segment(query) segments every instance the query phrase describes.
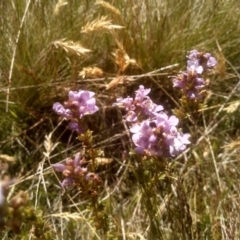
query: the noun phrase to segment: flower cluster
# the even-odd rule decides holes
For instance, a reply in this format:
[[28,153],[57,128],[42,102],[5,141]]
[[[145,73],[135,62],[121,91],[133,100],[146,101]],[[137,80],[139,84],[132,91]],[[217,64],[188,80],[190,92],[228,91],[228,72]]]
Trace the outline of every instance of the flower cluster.
[[93,190],[94,186],[98,186],[101,184],[101,180],[99,176],[95,173],[89,172],[87,167],[83,167],[83,165],[86,165],[86,160],[80,154],[76,154],[74,158],[75,159],[69,158],[66,160],[65,164],[60,163],[52,164],[52,167],[58,172],[62,172],[62,175],[65,177],[61,184],[62,188],[63,187],[77,186],[80,187],[83,194],[86,190],[88,193],[92,190]]
[[143,85],[140,85],[138,90],[136,91],[135,92],[135,97],[134,99],[130,97],[124,98],[118,98],[116,103],[113,104],[113,106],[117,106],[122,107],[127,111],[127,113],[125,117],[127,122],[136,122],[140,119],[147,117],[151,118],[155,116],[155,114],[163,110],[164,109],[162,105],[158,105],[152,102],[152,101],[148,95],[150,93],[151,89],[145,89]]
[[198,99],[202,97],[202,91],[206,84],[205,80],[202,78],[202,74],[207,71],[215,67],[217,63],[216,59],[209,53],[198,52],[197,50],[192,50],[188,56],[187,57],[187,72],[182,72],[176,76],[173,80],[173,86],[179,88],[183,90],[184,95],[191,99]]
[[93,114],[100,109],[96,106],[96,100],[93,96],[95,95],[95,93],[90,91],[78,90],[80,91],[69,91],[69,100],[65,102],[64,102],[63,106],[62,104],[58,102],[53,104],[53,110],[59,115],[69,120],[71,120],[68,127],[72,130],[74,130],[78,132],[78,133],[82,133],[86,131],[84,127],[79,125],[79,119],[80,119],[84,116],[89,114]]
[[[174,157],[181,153],[186,149],[186,145],[191,143],[188,139],[190,136],[190,134],[184,134],[180,132],[177,128],[179,121],[177,117],[173,115],[169,117],[167,115],[163,110],[163,106],[154,104],[148,96],[150,89],[146,89],[141,85],[135,95],[135,100],[129,97],[124,99],[120,98],[116,100],[118,102],[113,105],[123,106],[127,112],[126,121],[133,123],[129,130],[133,133],[132,140],[136,147],[135,150],[136,153],[143,154],[151,156]],[[141,118],[144,114],[145,118]]]
[[168,117],[166,113],[162,112],[157,114],[155,119],[151,120],[145,120],[139,124],[133,125],[129,130],[133,133],[132,140],[136,146],[135,151],[140,154],[144,154],[152,156],[156,155],[166,157],[175,157],[186,149],[186,144],[190,144],[189,138],[191,134],[184,134],[178,131],[176,127],[179,121],[177,117],[173,115]]
[[215,58],[210,55],[212,54],[208,53],[199,52],[196,50],[192,50],[188,56],[187,57],[187,70],[190,70],[191,68],[195,68],[199,74],[201,74],[206,71],[213,68],[217,65],[217,62]]

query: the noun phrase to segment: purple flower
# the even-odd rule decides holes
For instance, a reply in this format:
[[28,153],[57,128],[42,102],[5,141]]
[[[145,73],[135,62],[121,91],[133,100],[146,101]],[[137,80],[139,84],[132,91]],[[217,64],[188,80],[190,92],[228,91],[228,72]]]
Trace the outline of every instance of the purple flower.
[[187,72],[181,72],[178,76],[173,79],[173,86],[176,87],[180,88],[183,90],[183,94],[187,96],[188,98],[193,99],[198,99],[202,97],[201,94],[203,92],[202,90],[205,86],[206,85],[204,80],[201,76],[204,72],[216,66],[217,62],[215,58],[209,53],[199,52],[196,50],[192,50],[188,56],[187,57]]
[[117,102],[112,105],[114,106],[123,107],[128,111],[135,110],[135,106],[133,100],[134,99],[129,97],[125,98],[119,97],[121,98],[117,98]]
[[187,59],[187,69],[191,68],[192,66],[196,68],[200,66],[199,59],[199,52],[196,50],[193,50],[189,52],[191,53],[187,56],[188,61]]
[[160,148],[157,143],[157,138],[154,134],[152,127],[150,126],[150,122],[149,120],[145,120],[140,124],[133,125],[131,129],[130,127],[130,130],[133,134],[132,139],[135,145],[136,145],[135,152],[139,154],[156,155],[162,155],[162,152]]
[[125,114],[126,121],[131,122],[136,122],[138,118],[137,119],[137,114],[133,111],[128,111],[126,115]]
[[91,114],[92,114],[99,110],[99,109],[96,105],[96,99],[92,97],[96,94],[90,91],[79,90],[78,92],[76,91],[70,91],[69,94],[69,99],[68,101],[64,103],[64,107],[63,105],[59,103],[55,103],[53,106],[53,110],[58,114],[67,118],[67,119],[74,118],[81,119],[84,115]]
[[189,144],[190,144],[189,138],[190,136],[190,134],[184,134],[180,132],[178,132],[176,128],[172,127],[170,132],[172,132],[166,136],[165,142],[169,147],[169,152],[172,157],[176,156],[180,153],[184,151],[186,149],[186,145]]
[[133,134],[132,139],[135,145],[136,145],[135,152],[139,154],[146,154],[152,156],[156,156],[154,155],[165,157],[175,157],[186,149],[186,145],[191,143],[188,139],[191,136],[188,134],[183,134],[177,130],[176,126],[178,125],[179,121],[177,117],[173,115],[168,117],[166,113],[160,112],[162,113],[156,114],[156,120],[146,120],[139,124],[134,124],[130,130]]
[[140,103],[144,100],[151,90],[152,89],[145,89],[143,85],[140,85],[138,90],[135,91],[135,102],[136,100],[139,104]]
[[74,121],[70,121],[72,122],[69,122],[68,127],[69,129],[75,131],[80,134],[81,133],[87,132],[86,131],[87,129],[85,127],[81,126],[79,126],[79,123]]
[[94,92],[90,91],[79,90],[78,92],[76,91],[69,91],[69,100],[74,102],[75,101],[81,104],[81,102],[83,102],[93,97],[95,94]]
[[160,112],[160,111],[164,110],[163,106],[162,105],[158,105],[152,102],[152,100],[148,97],[147,96],[146,100],[142,101],[141,105],[142,111],[143,109],[144,114],[150,117],[154,117],[156,113]]
[[73,114],[71,110],[69,109],[65,109],[63,105],[58,102],[56,103],[54,103],[53,108],[54,111],[59,115],[68,119],[74,116],[73,115]]
[[69,94],[69,99],[68,103],[70,108],[73,107],[74,109],[75,117],[80,118],[81,118],[85,115],[90,114],[92,114],[99,110],[99,108],[95,105],[96,103],[96,99],[92,97],[96,94],[93,92],[89,91],[79,90],[78,92],[76,91],[70,91]]
[[75,182],[75,180],[71,177],[67,177],[62,181],[61,186],[62,188],[67,187],[73,186]]
[[198,52],[197,50],[193,50],[189,52],[191,53],[187,56],[187,70],[189,71],[192,67],[196,69],[198,74],[202,74],[204,70],[205,71],[206,71],[216,66],[217,64],[217,62],[215,58],[209,53]]
[[152,89],[145,89],[143,85],[140,85],[138,90],[136,91],[135,92],[135,97],[134,99],[130,97],[124,98],[117,98],[117,102],[112,105],[122,107],[127,111],[126,116],[125,114],[126,121],[131,122],[137,122],[137,120],[142,119],[148,117],[152,118],[156,114],[164,109],[163,106],[153,103],[149,96],[147,96],[151,90]]
[[174,127],[178,125],[179,121],[179,119],[174,115],[173,115],[169,117],[168,117],[166,113],[162,112],[156,115],[156,122],[155,120],[156,126],[157,128],[161,127],[165,132],[170,132],[171,127]]
[[62,172],[63,176],[65,177],[61,184],[63,188],[64,187],[67,187],[75,184],[76,182],[77,184],[81,176],[84,176],[88,173],[87,168],[80,166],[83,164],[84,160],[81,155],[77,154],[78,155],[75,155],[74,159],[68,158],[65,162],[65,164],[60,163],[52,164],[52,167],[58,172]]
[[217,60],[213,57],[212,57],[210,53],[206,53],[205,55],[204,53],[204,56],[207,60],[207,64],[206,62],[207,68],[212,68],[216,66],[217,64]]
[[50,165],[58,172],[63,172],[66,168],[67,167],[63,164],[58,163]]
[[200,93],[201,93],[201,91],[205,86],[205,82],[203,78],[197,76],[199,75],[195,73],[197,72],[193,72],[185,73],[187,72],[183,72],[179,74],[178,74],[176,78],[173,79],[173,87],[177,87],[182,89],[184,94],[189,98],[192,99],[198,99],[202,97]]
[[83,127],[79,126],[79,119],[80,119],[85,115],[92,114],[99,110],[99,109],[96,105],[96,100],[94,97],[95,93],[90,91],[78,90],[80,91],[69,91],[69,100],[64,103],[64,105],[63,105],[59,103],[58,102],[53,104],[53,110],[59,115],[66,118],[67,119],[71,120],[68,127],[72,130],[74,130],[78,132],[78,133],[82,133],[86,131],[87,130]]

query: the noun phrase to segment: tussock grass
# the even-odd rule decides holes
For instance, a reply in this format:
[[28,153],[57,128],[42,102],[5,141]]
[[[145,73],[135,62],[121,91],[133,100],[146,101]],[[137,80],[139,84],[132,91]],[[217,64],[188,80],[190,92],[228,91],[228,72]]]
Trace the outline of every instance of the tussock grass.
[[[11,195],[21,189],[30,195],[30,201],[45,223],[42,229],[46,234],[45,239],[240,239],[239,170],[239,86],[240,82],[239,67],[239,17],[239,3],[233,0],[179,1],[130,0],[126,1],[78,1],[74,0],[64,1],[18,1],[10,0],[1,2],[0,53],[0,147],[0,172],[2,180],[6,174],[17,180],[11,190]],[[187,152],[171,162],[164,163],[145,162],[132,155],[126,157],[123,153],[131,151],[131,138],[127,129],[121,119],[122,113],[111,106],[117,97],[131,95],[140,83],[152,88],[151,97],[158,103],[163,105],[168,112],[179,105],[179,96],[177,91],[173,90],[170,77],[185,68],[185,56],[188,50],[194,49],[210,51],[218,59],[218,66],[209,77],[211,80],[204,107],[197,113],[189,113],[194,119],[184,119],[183,129],[187,129],[192,134],[192,146]],[[101,112],[86,119],[94,133],[94,147],[102,150],[103,163],[98,166],[98,174],[104,178],[104,188],[99,197],[99,205],[94,208],[89,200],[81,198],[78,191],[68,191],[62,194],[59,184],[61,180],[53,171],[49,164],[61,161],[81,150],[81,146],[74,133],[66,129],[66,125],[52,110],[52,104],[57,101],[61,102],[65,100],[70,89],[75,90],[81,89],[95,91]],[[30,233],[31,225],[24,223],[18,236],[6,230],[0,232],[1,239],[37,239]],[[2,167],[8,159],[15,159],[14,164],[7,163],[8,169]]]

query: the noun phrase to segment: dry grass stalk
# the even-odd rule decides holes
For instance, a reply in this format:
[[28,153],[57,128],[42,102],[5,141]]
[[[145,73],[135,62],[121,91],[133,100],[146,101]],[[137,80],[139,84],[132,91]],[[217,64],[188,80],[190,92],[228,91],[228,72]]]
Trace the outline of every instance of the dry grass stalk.
[[4,154],[0,154],[0,161],[9,162],[15,162],[16,161],[15,157]]
[[45,157],[49,157],[51,152],[54,150],[59,143],[58,142],[54,144],[51,139],[52,135],[52,131],[51,133],[45,136],[44,144],[45,152],[44,150],[43,154]]
[[120,73],[124,72],[129,65],[134,65],[138,67],[139,67],[139,66],[136,61],[135,59],[131,59],[124,49],[122,47],[118,49],[113,53],[114,58],[115,56],[115,61],[116,63],[119,67],[119,73]]
[[106,90],[112,89],[110,88],[114,88],[121,84],[121,85],[126,83],[127,82],[134,81],[134,79],[130,77],[126,76],[119,76],[115,77],[108,85],[107,83]]
[[76,54],[80,56],[80,55],[84,55],[92,51],[89,49],[85,49],[87,48],[82,47],[80,43],[71,41],[65,41],[65,39],[61,39],[61,40],[54,41],[52,44],[57,48],[60,47],[66,51],[68,54],[68,52],[74,54]]
[[[102,166],[110,164],[113,160],[112,158],[98,157],[97,156],[94,160],[94,162],[95,166],[99,167],[97,166]],[[90,160],[89,163],[92,164],[92,160]]]
[[223,147],[220,148],[230,149],[228,150],[234,149],[238,147],[239,147],[240,143],[240,141],[233,141],[233,142],[223,146]]
[[215,69],[216,72],[219,73],[219,74],[221,78],[225,78],[226,74],[226,61],[224,56],[222,52],[220,51],[217,55],[217,59],[218,63],[217,67]]
[[229,106],[224,108],[223,110],[227,112],[228,113],[234,113],[238,108],[240,104],[240,101],[235,101],[237,102],[230,103],[230,105]]
[[112,24],[112,21],[107,19],[109,17],[105,16],[103,16],[97,19],[92,22],[88,23],[83,27],[82,26],[81,32],[83,33],[87,33],[95,31],[106,31],[117,29],[121,29],[125,27],[118,25],[116,25]]
[[86,67],[88,68],[83,68],[83,70],[79,73],[79,77],[80,75],[83,79],[87,77],[90,78],[99,78],[104,76],[104,72],[102,71],[103,70],[97,67]]
[[58,1],[54,8],[53,13],[55,16],[58,15],[61,7],[66,5],[69,3],[67,1],[63,0],[58,0]]
[[118,76],[112,80],[108,85],[107,83],[106,90],[110,90],[109,89],[117,87],[120,83],[122,80],[123,82],[123,79],[127,76]]
[[114,6],[107,2],[103,1],[98,1],[94,4],[99,5],[110,11],[115,14],[119,16],[120,18],[121,16],[121,12]]
[[62,218],[68,220],[84,220],[84,218],[79,216],[79,214],[77,213],[61,212],[63,213],[51,214],[51,217],[55,217]]
[[105,165],[109,164],[114,160],[112,158],[100,157],[96,157],[95,160],[96,164],[99,165]]

